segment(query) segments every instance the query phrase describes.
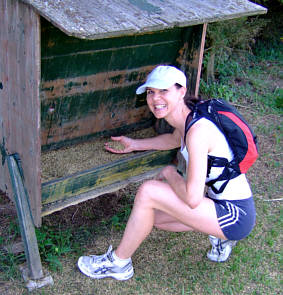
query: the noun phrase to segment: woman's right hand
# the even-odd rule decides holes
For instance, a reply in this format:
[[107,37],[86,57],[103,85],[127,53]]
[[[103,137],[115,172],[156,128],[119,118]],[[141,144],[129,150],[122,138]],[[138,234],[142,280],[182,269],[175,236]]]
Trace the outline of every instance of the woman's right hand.
[[134,140],[128,137],[124,136],[115,136],[117,137],[112,136],[111,139],[112,141],[119,142],[121,146],[122,147],[118,149],[111,147],[111,142],[106,142],[105,145],[105,149],[110,152],[115,153],[129,153],[135,150],[134,147]]

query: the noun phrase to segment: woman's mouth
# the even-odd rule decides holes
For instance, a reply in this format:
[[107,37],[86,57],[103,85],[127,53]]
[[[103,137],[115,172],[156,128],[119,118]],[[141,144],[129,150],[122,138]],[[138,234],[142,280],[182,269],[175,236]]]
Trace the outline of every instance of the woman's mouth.
[[157,104],[159,105],[154,105],[154,109],[157,110],[161,110],[166,108],[166,104]]

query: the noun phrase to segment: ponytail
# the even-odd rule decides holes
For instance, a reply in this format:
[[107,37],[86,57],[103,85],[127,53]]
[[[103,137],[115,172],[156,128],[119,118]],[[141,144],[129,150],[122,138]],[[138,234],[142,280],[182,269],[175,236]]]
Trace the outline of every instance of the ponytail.
[[196,97],[192,95],[186,94],[184,97],[184,102],[189,109],[192,110],[193,110],[193,109],[197,103],[201,102],[203,100],[199,97]]
[[[187,107],[191,110],[193,110],[194,106],[198,103],[202,101],[201,97],[196,97],[192,95],[187,92],[184,97],[184,102]],[[178,84],[177,82],[175,85],[178,89],[182,87],[182,85]]]

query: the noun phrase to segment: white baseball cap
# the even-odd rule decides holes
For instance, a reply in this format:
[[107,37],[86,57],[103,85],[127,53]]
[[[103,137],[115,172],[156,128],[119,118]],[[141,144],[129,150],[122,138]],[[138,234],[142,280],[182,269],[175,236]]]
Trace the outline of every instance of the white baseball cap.
[[184,73],[180,70],[175,67],[171,66],[157,66],[148,76],[146,81],[144,84],[137,88],[136,93],[137,94],[141,94],[145,92],[147,87],[150,87],[160,89],[167,89],[176,84],[177,83],[184,87],[186,87],[186,77]]

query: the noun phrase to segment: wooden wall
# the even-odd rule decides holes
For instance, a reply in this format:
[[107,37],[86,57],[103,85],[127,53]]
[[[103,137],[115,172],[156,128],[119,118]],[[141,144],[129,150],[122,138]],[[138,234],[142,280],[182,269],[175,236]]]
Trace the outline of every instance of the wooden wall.
[[[0,0],[0,18],[1,22],[0,37],[0,141],[2,149],[2,154],[7,153],[9,154],[18,153],[21,159],[25,177],[25,185],[29,195],[34,219],[37,225],[40,225],[41,203],[40,164],[40,107],[39,94],[40,72],[40,53],[39,46],[40,38],[39,25],[40,19],[33,9],[17,0]],[[8,193],[10,197],[14,196],[12,195],[8,172],[7,163],[0,163],[0,189]]]
[[[0,18],[2,26],[0,32],[1,49],[0,54],[0,144],[3,162],[0,166],[0,189],[7,192],[12,196],[6,163],[4,163],[4,154],[19,153],[21,159],[25,177],[25,183],[29,196],[34,219],[37,226],[41,224],[42,203],[40,171],[40,156],[41,150],[72,144],[95,136],[120,134],[152,125],[155,120],[146,105],[145,96],[135,96],[135,90],[145,79],[148,73],[158,64],[173,64],[184,70],[189,78],[188,88],[190,92],[195,92],[197,76],[200,70],[199,63],[201,57],[199,50],[203,34],[203,25],[184,28],[177,28],[151,33],[97,40],[86,40],[68,36],[35,13],[33,9],[17,0],[0,0]],[[66,191],[61,190],[63,186],[55,181],[52,185],[44,185],[43,203],[51,202],[54,195],[57,200],[67,197]],[[67,186],[73,182],[79,192],[93,189],[88,184],[84,187],[70,179]],[[149,170],[153,162],[156,167],[159,160],[154,155],[144,170]]]
[[98,40],[84,40],[68,36],[42,18],[41,25],[41,38],[42,42],[41,49],[41,90],[40,94],[41,100],[41,141],[43,149],[58,147],[95,136],[119,134],[152,125],[154,120],[146,105],[145,96],[136,97],[135,92],[136,88],[142,83],[149,72],[158,64],[169,64],[181,66],[190,74],[190,79],[189,87],[192,88],[195,82],[191,77],[195,77],[198,65],[197,53],[200,43],[202,25],[188,28],[177,28],[169,30],[138,35],[115,38],[109,38]]

